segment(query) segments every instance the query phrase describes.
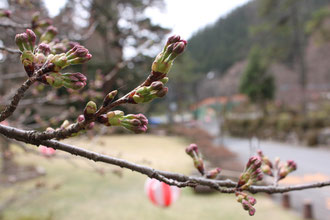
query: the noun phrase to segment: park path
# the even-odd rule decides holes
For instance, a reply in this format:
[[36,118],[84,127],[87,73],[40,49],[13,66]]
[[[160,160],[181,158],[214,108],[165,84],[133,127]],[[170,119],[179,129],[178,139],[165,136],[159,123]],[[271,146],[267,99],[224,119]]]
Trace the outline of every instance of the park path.
[[[229,149],[237,154],[242,162],[242,163],[246,163],[249,157],[255,154],[256,150],[261,149],[272,161],[276,156],[280,157],[282,161],[293,159],[298,164],[298,169],[287,177],[284,183],[280,184],[295,184],[308,183],[318,181],[325,181],[330,179],[330,150],[323,148],[310,148],[303,146],[294,146],[290,144],[267,141],[261,141],[253,140],[252,142],[247,139],[243,139],[228,137],[216,138],[215,141],[217,144],[222,143]],[[290,192],[291,206],[302,214],[302,208],[304,201],[309,200],[313,205],[313,212],[315,219],[324,220],[330,220],[330,187],[306,190],[304,191]],[[280,202],[280,194],[273,197]]]

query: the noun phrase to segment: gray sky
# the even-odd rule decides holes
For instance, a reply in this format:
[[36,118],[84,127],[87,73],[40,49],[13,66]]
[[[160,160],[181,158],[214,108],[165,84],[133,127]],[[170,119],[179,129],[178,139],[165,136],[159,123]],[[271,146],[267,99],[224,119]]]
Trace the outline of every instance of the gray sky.
[[[164,0],[166,4],[166,8],[161,10],[154,8],[150,8],[146,10],[146,14],[151,17],[152,21],[157,24],[173,29],[173,33],[178,34],[187,39],[195,32],[200,29],[211,23],[215,22],[220,16],[224,16],[237,7],[249,1],[250,0]],[[59,12],[60,8],[64,6],[66,0],[45,0],[46,6],[49,10],[52,17]]]

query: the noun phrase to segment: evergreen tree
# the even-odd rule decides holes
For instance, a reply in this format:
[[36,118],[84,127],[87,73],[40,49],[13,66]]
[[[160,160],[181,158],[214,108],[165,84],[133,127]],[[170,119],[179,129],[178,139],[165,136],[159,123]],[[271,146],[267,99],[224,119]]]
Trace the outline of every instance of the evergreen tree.
[[274,79],[272,75],[268,74],[267,70],[268,68],[267,62],[263,58],[260,48],[255,47],[251,49],[247,66],[242,76],[240,84],[240,92],[247,95],[253,103],[264,105],[267,100],[273,100],[275,92],[275,88]]

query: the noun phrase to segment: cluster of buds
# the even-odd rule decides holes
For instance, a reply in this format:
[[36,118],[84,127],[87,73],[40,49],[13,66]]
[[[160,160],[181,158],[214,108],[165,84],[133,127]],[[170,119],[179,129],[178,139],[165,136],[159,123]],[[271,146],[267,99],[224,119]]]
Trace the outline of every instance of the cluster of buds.
[[252,216],[254,215],[256,211],[254,207],[253,207],[256,203],[257,202],[255,198],[251,196],[250,196],[243,192],[238,191],[235,193],[237,201],[242,204],[243,209],[248,211],[249,215]]
[[273,165],[272,163],[267,156],[265,156],[261,150],[258,150],[258,155],[261,161],[262,161],[261,170],[262,170],[264,174],[266,174],[270,176],[274,176],[272,171]]
[[263,176],[263,174],[261,168],[262,163],[259,157],[253,156],[254,157],[250,157],[250,158],[246,166],[246,167],[245,171],[241,174],[238,182],[237,187],[238,188],[243,190],[246,189],[253,184],[257,182],[262,180]]
[[106,114],[102,115],[98,118],[98,122],[99,122],[107,126],[121,126],[137,134],[146,132],[148,123],[148,119],[142,114],[131,114],[125,115],[123,111],[115,110],[117,111],[111,111]]
[[284,164],[279,165],[278,172],[278,180],[280,180],[284,178],[290,173],[296,170],[297,169],[297,165],[293,160],[289,160]]
[[170,70],[173,62],[176,57],[183,52],[187,44],[187,41],[182,39],[178,35],[174,35],[170,37],[169,37],[167,42],[163,50],[160,54],[158,54],[152,65],[152,72],[156,72],[161,73],[166,75]]
[[66,53],[56,54],[57,55],[50,54],[47,58],[47,62],[55,64],[54,65],[54,71],[56,71],[57,72],[70,65],[80,64],[84,63],[88,61],[92,58],[92,56],[86,48],[80,45],[76,45]]
[[196,144],[189,144],[191,145],[187,147],[185,151],[193,160],[194,165],[197,170],[203,175],[204,175],[205,171],[204,164],[201,153],[200,153]]
[[216,169],[213,169],[207,172],[206,174],[206,178],[211,179],[216,179],[218,175],[221,171],[223,169],[219,168],[214,168]]
[[[168,90],[168,88],[163,85],[165,84],[161,81],[155,81],[149,86],[144,86],[136,90],[134,94],[131,96],[134,101],[134,103],[144,103],[149,102],[155,98],[158,98],[163,97],[167,94]],[[168,78],[166,77],[162,80],[166,83]]]
[[17,34],[15,37],[15,41],[18,47],[21,52],[28,51],[29,51],[33,52],[36,41],[36,36],[34,32],[30,29],[27,29],[25,33]]
[[83,74],[79,73],[68,73],[62,74],[58,72],[52,72],[42,76],[42,82],[51,86],[55,88],[58,88],[63,86],[70,89],[77,90],[83,88],[87,83],[86,84],[87,79]]
[[7,10],[0,10],[0,19],[1,17],[5,17],[9,18],[11,15],[11,11]]
[[70,43],[68,42],[66,46],[69,47],[73,46],[70,50],[65,53],[57,54],[52,54],[52,47],[49,45],[55,46],[54,42],[51,42],[55,36],[57,32],[53,26],[49,26],[44,34],[43,33],[40,39],[41,43],[35,48],[36,42],[36,34],[32,30],[28,29],[23,33],[16,35],[15,40],[17,45],[22,53],[21,56],[21,60],[29,77],[37,70],[44,68],[44,74],[38,80],[43,83],[58,88],[63,86],[75,90],[83,88],[86,84],[87,79],[82,73],[67,73],[63,74],[59,72],[68,65],[80,64],[84,63],[91,59],[92,56],[86,48],[78,44]]

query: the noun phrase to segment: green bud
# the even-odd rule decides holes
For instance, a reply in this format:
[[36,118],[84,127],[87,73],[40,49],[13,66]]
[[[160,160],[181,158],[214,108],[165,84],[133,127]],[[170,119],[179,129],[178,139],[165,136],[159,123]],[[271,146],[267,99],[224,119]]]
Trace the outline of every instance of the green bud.
[[97,110],[97,106],[95,102],[91,101],[89,101],[86,105],[85,109],[84,110],[84,115],[86,120],[88,120],[95,114]]

